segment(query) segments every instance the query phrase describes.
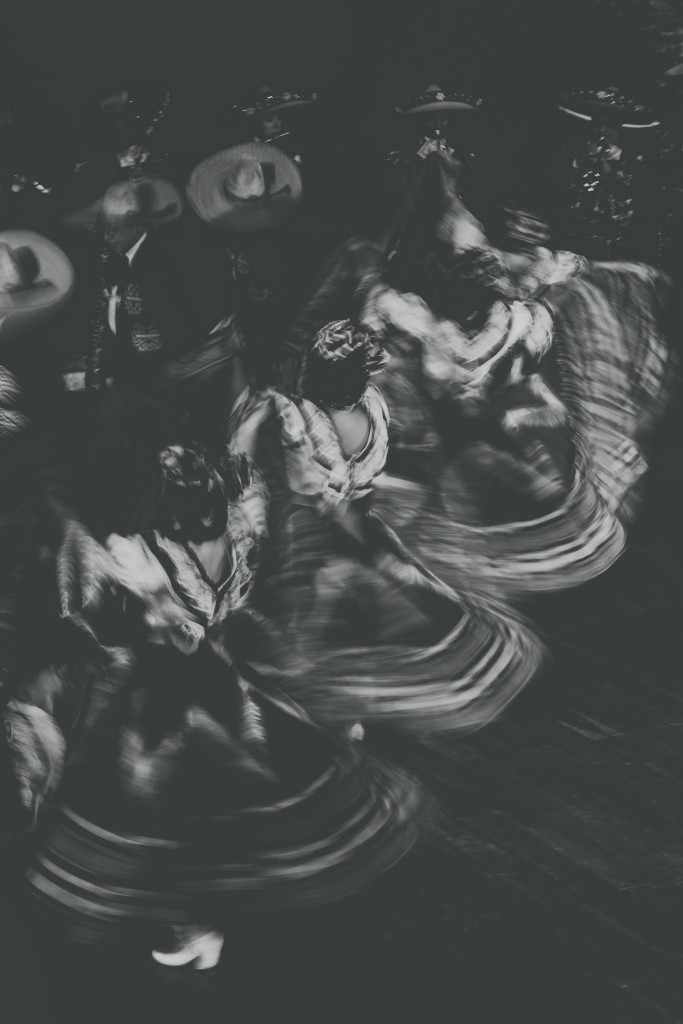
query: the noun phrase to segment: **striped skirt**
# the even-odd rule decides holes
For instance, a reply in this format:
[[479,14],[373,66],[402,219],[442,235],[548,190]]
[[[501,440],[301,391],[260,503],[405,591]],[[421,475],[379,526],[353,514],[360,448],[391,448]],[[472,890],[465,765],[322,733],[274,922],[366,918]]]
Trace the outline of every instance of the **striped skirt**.
[[536,674],[544,653],[540,642],[515,613],[492,598],[476,600],[461,596],[426,569],[379,516],[370,511],[359,512],[366,540],[354,548],[339,528],[312,509],[291,505],[273,538],[265,581],[258,589],[261,608],[279,637],[279,663],[290,666],[281,684],[315,719],[335,727],[356,720],[389,724],[418,734],[476,729],[493,720]]
[[93,735],[64,786],[62,803],[46,824],[26,880],[37,905],[74,940],[113,945],[164,925],[207,924],[219,927],[235,912],[330,902],[358,890],[404,857],[417,837],[421,803],[415,782],[316,725],[285,696],[247,684],[206,652],[187,658],[172,650],[146,651],[128,689],[97,735]]
[[[592,265],[590,275],[551,287],[545,295],[555,311],[555,343],[552,362],[553,386],[567,408],[572,455],[571,471],[562,493],[549,509],[485,526],[478,515],[478,503],[456,465],[439,466],[428,487],[419,488],[400,478],[383,478],[377,488],[376,507],[427,565],[453,587],[510,597],[580,586],[609,569],[626,548],[627,530],[638,514],[655,430],[670,402],[675,360],[666,336],[667,281],[648,267],[617,263]],[[493,461],[489,470],[493,476],[499,469]],[[488,469],[482,459],[481,474]]]

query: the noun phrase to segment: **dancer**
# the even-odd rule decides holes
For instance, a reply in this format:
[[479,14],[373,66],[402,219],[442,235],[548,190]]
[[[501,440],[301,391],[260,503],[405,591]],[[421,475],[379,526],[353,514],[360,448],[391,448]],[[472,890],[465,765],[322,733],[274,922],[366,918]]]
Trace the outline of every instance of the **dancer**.
[[283,659],[292,666],[286,683],[312,716],[346,729],[358,720],[382,722],[423,734],[444,730],[478,728],[494,718],[534,675],[542,655],[538,642],[507,608],[475,601],[445,585],[419,563],[372,509],[376,482],[385,467],[388,444],[388,413],[380,392],[368,381],[383,366],[384,354],[373,334],[345,320],[324,326],[308,354],[303,379],[303,398],[296,403],[276,391],[254,392],[246,388],[230,414],[227,431],[234,452],[247,452],[263,469],[273,501],[268,542],[253,601],[275,629]]
[[[593,264],[570,253],[553,253],[539,245],[529,233],[516,232],[522,243],[503,250],[490,242],[483,226],[462,204],[450,166],[435,153],[394,247],[385,282],[374,285],[362,315],[381,332],[394,359],[386,390],[390,409],[397,409],[394,468],[401,474],[413,472],[399,456],[410,440],[411,424],[423,424],[422,442],[431,446],[432,462],[422,463],[423,482],[430,482],[430,530],[422,530],[419,549],[446,573],[456,553],[485,550],[490,577],[517,590],[556,589],[582,582],[607,569],[624,549],[624,528],[635,517],[653,432],[666,404],[672,357],[666,338],[668,282],[659,272],[635,264]],[[423,508],[412,518],[415,528],[424,514]]]
[[[106,943],[131,942],[141,932],[161,965],[210,968],[219,961],[225,927],[237,911],[330,901],[357,889],[407,853],[416,835],[417,792],[412,782],[317,726],[276,687],[277,671],[267,670],[268,638],[248,602],[266,519],[266,491],[247,459],[225,456],[220,472],[199,445],[172,444],[159,451],[144,475],[128,532],[97,541],[75,518],[67,519],[57,565],[62,612],[105,646],[122,645],[135,662],[127,680],[105,699],[62,783],[59,806],[29,872],[30,889],[45,909],[62,920],[70,938]],[[253,647],[258,650],[261,671],[255,672]]]

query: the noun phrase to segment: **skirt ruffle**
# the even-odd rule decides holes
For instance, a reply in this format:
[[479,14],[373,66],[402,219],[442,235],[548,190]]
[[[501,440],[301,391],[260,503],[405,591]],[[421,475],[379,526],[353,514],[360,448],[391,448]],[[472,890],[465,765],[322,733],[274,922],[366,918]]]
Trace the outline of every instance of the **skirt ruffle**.
[[272,561],[265,607],[281,638],[282,662],[290,661],[291,669],[282,685],[317,720],[335,726],[355,720],[384,723],[420,734],[479,728],[495,718],[536,673],[542,660],[542,645],[519,617],[492,598],[465,600],[415,559],[380,517],[371,512],[364,515],[365,545],[363,551],[351,551],[337,529],[313,510],[293,507],[277,535],[278,558]]
[[275,909],[331,902],[356,892],[396,864],[411,848],[417,838],[417,791],[411,781],[346,750],[316,782],[295,797],[269,807],[247,809],[221,821],[202,822],[193,840],[182,841],[106,830],[68,806],[60,809],[41,852],[26,876],[32,895],[54,919],[56,914],[71,940],[111,943],[125,941],[133,929],[201,922],[220,923],[234,912]]
[[377,490],[376,507],[396,522],[398,531],[404,541],[436,575],[455,588],[465,588],[473,594],[514,596],[572,588],[587,582],[608,570],[619,558],[626,546],[626,530],[581,473],[575,472],[566,498],[558,508],[539,518],[493,526],[481,526],[451,518],[441,509],[435,507],[432,497],[420,489],[386,479]]
[[[675,360],[666,336],[668,282],[652,269],[629,264],[593,265],[589,276],[552,287],[546,295],[555,311],[555,345],[551,367],[555,389],[567,408],[572,455],[571,473],[562,495],[549,507],[518,520],[483,525],[479,516],[477,495],[471,492],[456,463],[440,466],[422,488],[410,486],[399,466],[390,470],[400,476],[377,488],[376,506],[412,550],[439,576],[454,587],[463,586],[476,592],[514,596],[570,588],[583,584],[608,570],[626,549],[627,530],[638,516],[654,433],[669,403]],[[500,476],[499,485],[504,488],[505,479],[494,459],[487,469]],[[485,475],[487,466],[483,457],[478,468]]]
[[111,944],[128,941],[133,931],[164,925],[210,923],[219,926],[236,910],[270,909],[333,901],[356,891],[404,857],[419,835],[420,791],[410,778],[365,755],[364,751],[318,727],[285,696],[257,688],[213,664],[221,689],[233,690],[227,703],[221,694],[198,693],[197,671],[207,665],[166,651],[156,669],[186,663],[182,698],[165,672],[153,684],[148,674],[156,659],[148,660],[99,737],[94,737],[65,786],[63,802],[48,824],[26,879],[35,902],[75,940]]

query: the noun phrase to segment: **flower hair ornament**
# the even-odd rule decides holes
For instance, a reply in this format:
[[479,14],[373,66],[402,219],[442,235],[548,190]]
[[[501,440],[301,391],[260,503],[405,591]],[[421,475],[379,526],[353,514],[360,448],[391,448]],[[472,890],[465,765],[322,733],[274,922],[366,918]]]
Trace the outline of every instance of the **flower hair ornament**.
[[227,451],[223,456],[220,463],[220,471],[229,501],[235,502],[243,496],[244,492],[250,488],[254,482],[253,465],[246,454]]
[[371,376],[380,373],[386,364],[388,357],[376,333],[367,327],[348,320],[337,320],[329,323],[318,332],[308,356],[305,375],[304,395],[321,408],[348,410],[354,408],[363,398]]
[[225,527],[224,520],[227,515],[225,482],[218,471],[210,462],[206,451],[200,446],[184,447],[180,445],[173,445],[165,448],[160,452],[158,460],[162,472],[163,482],[162,486],[165,511],[166,529],[173,534],[186,534],[188,539],[207,539],[215,531],[218,536]]
[[340,362],[356,352],[363,352],[365,357],[364,362],[366,372],[371,376],[380,373],[386,365],[388,357],[377,334],[367,328],[353,323],[349,320],[338,320],[328,324],[318,332],[310,354],[328,363]]
[[159,462],[166,480],[178,487],[198,487],[207,485],[209,475],[209,466],[206,451],[200,447],[185,448],[179,445],[173,445],[165,448],[160,452]]
[[159,456],[159,461],[165,481],[179,488],[203,488],[208,496],[218,489],[231,501],[237,501],[244,491],[250,484],[252,479],[251,466],[246,456],[227,453],[221,461],[220,470],[215,467],[204,448],[198,445],[188,447],[173,445],[163,449]]

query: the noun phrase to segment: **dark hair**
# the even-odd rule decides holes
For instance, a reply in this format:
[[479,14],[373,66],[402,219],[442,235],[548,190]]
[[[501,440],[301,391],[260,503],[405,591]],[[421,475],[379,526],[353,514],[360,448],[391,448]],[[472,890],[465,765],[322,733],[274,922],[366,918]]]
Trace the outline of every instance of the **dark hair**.
[[358,349],[341,359],[334,361],[327,360],[312,351],[309,355],[304,376],[303,395],[317,405],[335,408],[348,408],[355,405],[362,399],[370,379],[370,374],[367,363],[367,354],[364,349]]
[[436,242],[433,250],[424,260],[417,290],[421,296],[438,315],[475,327],[479,318],[484,318],[495,297],[486,272],[490,264],[492,273],[500,272],[500,261],[486,250],[474,249],[462,254],[454,254],[445,243]]
[[159,457],[158,470],[161,477],[159,503],[154,519],[154,527],[169,538],[197,543],[218,538],[224,533],[227,527],[227,509],[228,499],[225,481],[215,466],[210,462],[204,449],[197,445],[190,447],[175,446],[164,449]]
[[[236,500],[251,476],[247,460],[219,451],[208,453],[170,411],[145,401],[135,408],[121,406],[119,402],[109,398],[110,406],[94,427],[86,480],[79,480],[78,507],[88,527],[100,538],[113,532],[123,535],[139,534],[155,529],[174,539],[198,542],[218,537],[227,528],[227,503]],[[160,462],[160,455],[168,444],[176,444],[183,453],[179,474],[170,474]]]

